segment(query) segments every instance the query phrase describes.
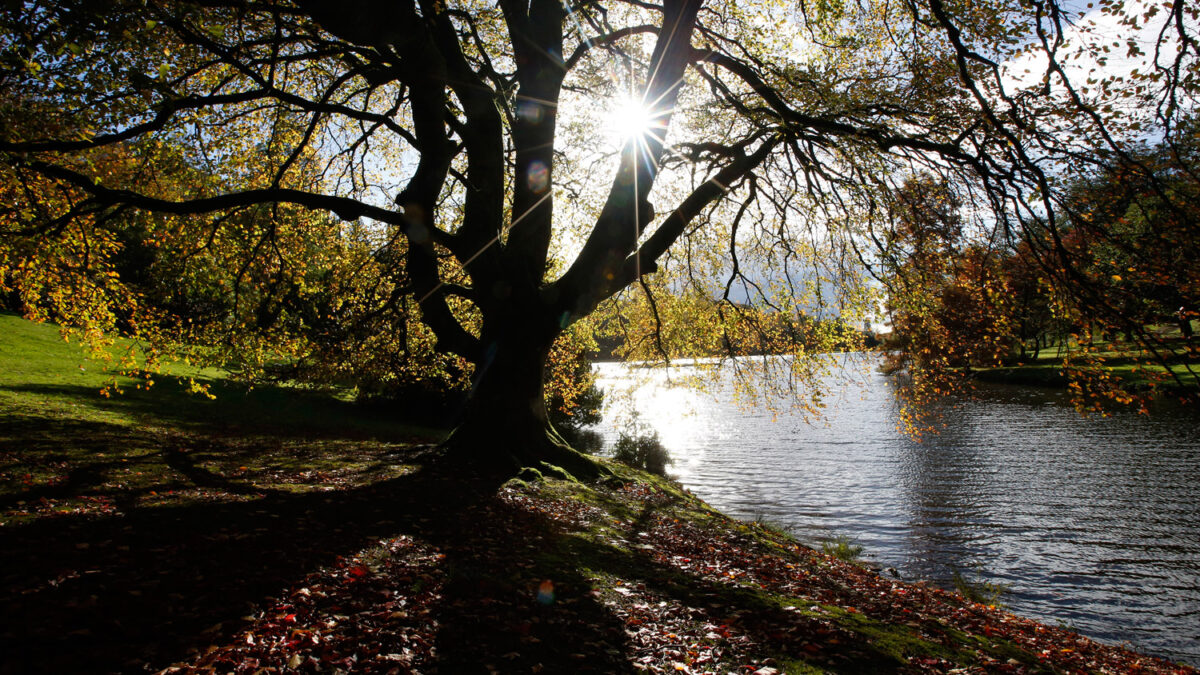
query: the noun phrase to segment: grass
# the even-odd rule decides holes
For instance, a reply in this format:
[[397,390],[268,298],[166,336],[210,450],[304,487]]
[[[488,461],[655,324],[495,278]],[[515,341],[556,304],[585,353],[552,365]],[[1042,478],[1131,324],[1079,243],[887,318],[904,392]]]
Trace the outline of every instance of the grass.
[[769,518],[760,513],[755,515],[752,521],[755,525],[762,529],[781,537],[790,537],[793,533],[792,528],[785,524]]
[[1086,663],[1117,672],[1135,659],[1146,672],[1187,672],[979,606],[935,588],[898,582],[800,546],[783,531],[727,518],[668,479],[609,462],[614,477],[596,485],[548,479],[472,482],[469,473],[445,463],[431,446],[438,432],[394,423],[337,401],[283,388],[241,389],[205,372],[218,399],[195,397],[171,379],[109,399],[97,393],[110,378],[53,330],[0,314],[0,654],[0,673],[157,671],[173,666],[183,672],[411,672],[769,672],[937,672],[1010,665],[1028,672],[1061,672]]
[[850,538],[844,535],[839,535],[829,540],[821,543],[821,550],[826,554],[843,561],[851,563],[857,561],[863,552],[864,548],[860,545],[854,544]]
[[[1123,346],[1105,342],[1097,342],[1088,349],[1091,355],[1103,360],[1104,369],[1133,389],[1158,388],[1167,393],[1200,392],[1200,353],[1194,345],[1189,348],[1178,335],[1178,329],[1174,329],[1173,335],[1166,335],[1168,347],[1174,351],[1166,365],[1150,362],[1139,363],[1138,353]],[[1057,348],[1042,350],[1038,356],[1017,365],[975,370],[975,376],[981,380],[1050,387],[1066,387],[1069,381],[1062,368],[1062,355]]]
[[[149,388],[143,378],[131,378],[109,371],[106,363],[89,359],[81,347],[63,340],[56,326],[30,323],[10,313],[0,313],[0,363],[6,365],[0,373],[0,407],[15,411],[37,410],[38,414],[126,426],[159,423],[208,431],[271,427],[273,431],[290,430],[297,434],[340,435],[351,429],[355,435],[388,437],[437,434],[437,430],[417,425],[406,426],[350,403],[325,395],[277,385],[262,385],[251,388],[225,379],[222,371],[166,363],[161,374],[153,377]],[[214,399],[192,392],[191,382],[209,386]],[[125,392],[119,395],[104,396],[101,391],[112,382]],[[120,340],[117,346],[131,349],[134,345]]]
[[[226,493],[299,492],[388,479],[403,469],[388,462],[388,453],[414,443],[436,441],[443,431],[396,423],[350,403],[279,386],[245,387],[222,379],[219,372],[169,364],[147,389],[144,381],[106,371],[104,363],[89,359],[81,346],[64,341],[55,326],[35,324],[8,313],[0,314],[0,463],[0,526],[54,513],[109,513],[122,504],[127,508],[180,505]],[[189,392],[191,380],[208,385],[216,399]],[[113,382],[126,393],[105,395],[101,391]]]
[[958,569],[952,569],[952,581],[955,588],[963,597],[974,602],[995,607],[1004,607],[1003,597],[1010,592],[1009,585],[970,579]]

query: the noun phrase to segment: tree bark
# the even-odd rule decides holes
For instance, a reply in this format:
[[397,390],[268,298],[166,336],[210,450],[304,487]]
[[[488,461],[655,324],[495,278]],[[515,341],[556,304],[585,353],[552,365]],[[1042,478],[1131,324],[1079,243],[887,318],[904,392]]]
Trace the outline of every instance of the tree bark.
[[483,355],[476,370],[461,422],[444,444],[450,456],[486,471],[515,475],[524,468],[531,467],[545,474],[591,480],[610,473],[594,460],[570,447],[549,421],[545,401],[544,378],[545,364],[552,345],[561,330],[555,325],[509,315],[499,328],[490,329],[485,323]]

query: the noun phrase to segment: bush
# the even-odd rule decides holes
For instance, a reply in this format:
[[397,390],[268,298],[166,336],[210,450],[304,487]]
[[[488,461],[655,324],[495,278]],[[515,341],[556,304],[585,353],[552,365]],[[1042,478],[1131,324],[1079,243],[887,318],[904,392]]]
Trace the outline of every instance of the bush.
[[666,448],[661,444],[656,432],[638,434],[634,436],[622,431],[614,447],[614,459],[630,466],[660,475],[665,475],[666,466],[673,463]]
[[593,455],[600,454],[604,448],[604,441],[603,437],[599,432],[589,429],[559,429],[561,436],[569,443],[571,447],[580,452]]
[[576,450],[591,454],[598,454],[603,448],[603,437],[596,431],[586,428],[598,424],[602,419],[603,391],[592,382],[580,395],[578,395],[568,409],[564,409],[564,405],[560,398],[548,400],[547,405],[548,416],[552,424],[562,437]]
[[824,553],[840,560],[848,562],[856,562],[864,549],[861,545],[854,544],[849,538],[843,535],[840,535],[828,541],[822,542],[821,547]]
[[977,581],[969,579],[958,569],[952,567],[952,581],[957,591],[966,599],[976,603],[997,607],[1004,607],[1002,599],[1011,590],[1007,584],[995,583],[984,581]]

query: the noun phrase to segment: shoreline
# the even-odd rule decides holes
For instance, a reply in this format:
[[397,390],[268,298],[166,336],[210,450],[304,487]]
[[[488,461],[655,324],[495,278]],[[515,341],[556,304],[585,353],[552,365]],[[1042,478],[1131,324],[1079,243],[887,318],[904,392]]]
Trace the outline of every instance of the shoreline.
[[[980,381],[993,383],[1061,389],[1068,389],[1072,380],[1061,372],[1061,365],[1024,364],[1015,366],[1005,366],[982,369],[971,369],[970,374],[971,378]],[[1154,398],[1164,398],[1174,396],[1195,396],[1200,393],[1200,376],[1193,378],[1191,383],[1186,382],[1187,375],[1183,376],[1186,381],[1181,383],[1168,379],[1158,383],[1151,383],[1141,375],[1124,376],[1117,372],[1115,376],[1119,379],[1130,381],[1132,389],[1137,392],[1154,391]],[[1200,372],[1200,364],[1196,364],[1196,369]]]
[[106,375],[79,367],[80,357],[49,329],[10,321],[12,340],[0,344],[0,530],[0,625],[1,673],[120,672],[481,672],[579,672],[794,673],[1125,672],[1193,674],[1199,671],[1047,626],[923,583],[891,579],[802,545],[785,534],[722,514],[673,482],[604,460],[618,477],[596,485],[542,478],[481,483],[440,459],[431,431],[396,426],[330,402],[264,389],[210,401],[187,396],[168,382],[108,399],[97,393]]

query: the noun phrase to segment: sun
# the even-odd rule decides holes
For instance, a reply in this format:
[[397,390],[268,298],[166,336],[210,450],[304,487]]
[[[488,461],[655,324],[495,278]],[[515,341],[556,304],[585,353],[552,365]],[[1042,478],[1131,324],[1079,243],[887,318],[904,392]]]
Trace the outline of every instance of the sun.
[[622,144],[631,139],[639,139],[646,136],[663,125],[653,109],[639,98],[634,96],[623,96],[613,101],[608,115],[607,124],[613,137]]

